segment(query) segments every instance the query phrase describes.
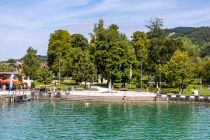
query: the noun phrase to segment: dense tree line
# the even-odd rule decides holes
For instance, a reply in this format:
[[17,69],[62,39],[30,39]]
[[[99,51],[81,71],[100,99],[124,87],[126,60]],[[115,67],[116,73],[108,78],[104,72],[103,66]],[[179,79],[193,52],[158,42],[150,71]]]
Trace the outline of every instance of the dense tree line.
[[51,82],[53,78],[52,72],[46,68],[41,65],[41,61],[38,59],[37,55],[37,51],[35,50],[31,47],[30,46],[27,50],[26,54],[23,58],[23,71],[26,77],[28,77],[33,80],[36,80],[40,82],[43,82],[45,85],[51,83]]
[[[106,27],[104,25],[104,21],[102,20],[95,24],[93,30],[90,34],[90,42],[82,34],[71,34],[65,30],[55,30],[50,36],[48,47],[47,58],[49,69],[55,75],[57,75],[59,71],[59,66],[63,78],[64,77],[70,77],[79,82],[93,82],[97,75],[101,75],[108,80],[115,82],[120,82],[124,85],[132,80],[134,82],[138,85],[142,77],[141,73],[143,70],[143,76],[147,76],[149,80],[153,79],[153,81],[160,82],[160,75],[162,81],[166,82],[169,86],[178,86],[181,92],[185,86],[194,79],[203,79],[203,82],[208,83],[210,82],[210,76],[206,73],[210,68],[210,60],[207,58],[199,58],[201,50],[199,44],[192,43],[190,39],[184,36],[171,37],[163,27],[163,21],[157,18],[155,19],[151,19],[146,26],[148,28],[148,32],[138,31],[134,32],[129,41],[128,37],[119,31],[119,26],[115,24],[112,24]],[[34,78],[41,77],[32,73],[39,70],[32,69],[39,63],[31,58],[31,64],[33,61],[33,66],[28,64],[27,60],[29,56],[25,55],[24,60],[25,68],[24,72]],[[27,54],[33,53],[36,57],[36,52],[29,47]],[[132,68],[132,74],[130,73]]]
[[190,39],[191,39],[191,40],[194,44],[202,46],[204,45],[205,46],[209,41],[210,43],[210,27],[206,27],[204,26],[202,27],[178,27],[171,29],[166,29],[167,34],[169,35],[169,34],[173,36],[174,37],[186,37]]

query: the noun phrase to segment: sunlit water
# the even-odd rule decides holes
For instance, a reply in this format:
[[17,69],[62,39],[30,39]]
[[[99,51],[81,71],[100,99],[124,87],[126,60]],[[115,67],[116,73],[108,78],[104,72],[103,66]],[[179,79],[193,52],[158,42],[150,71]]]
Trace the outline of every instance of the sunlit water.
[[122,103],[92,103],[78,102],[56,101],[33,101],[20,104],[17,104],[9,106],[4,104],[0,106],[0,140],[27,140],[34,139],[41,140],[50,139],[48,140],[75,139],[83,140],[90,139],[109,139],[113,140],[124,139],[150,139],[148,140],[157,139],[196,139],[210,139],[210,107],[206,104],[201,105],[187,104],[147,103],[126,104]]

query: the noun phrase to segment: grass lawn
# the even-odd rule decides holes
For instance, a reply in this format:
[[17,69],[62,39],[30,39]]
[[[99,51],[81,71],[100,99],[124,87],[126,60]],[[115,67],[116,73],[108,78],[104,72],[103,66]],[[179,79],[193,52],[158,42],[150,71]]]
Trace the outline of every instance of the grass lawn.
[[[85,86],[81,85],[77,85],[76,83],[72,83],[67,81],[62,81],[60,85],[60,87],[62,90],[66,88],[73,88],[71,87],[78,88],[82,88]],[[51,84],[46,85],[47,88],[55,88],[53,87],[59,88],[59,84],[58,83],[54,84],[51,83]],[[36,81],[35,84],[36,88],[43,87],[45,86],[44,84]]]
[[[136,84],[134,83],[128,84],[130,83],[126,83],[125,86],[125,88],[130,89],[136,89]],[[123,88],[123,83],[115,83],[113,84],[114,88],[114,89],[118,90],[117,89]]]
[[[193,89],[194,86],[198,91],[199,93],[199,96],[210,96],[210,90],[209,90],[207,85],[202,85],[202,91],[201,89],[201,85],[195,84],[190,84],[190,86],[189,84],[185,90],[184,88],[184,93],[182,94],[187,95],[193,95],[192,91]],[[169,92],[173,93],[177,93],[179,92],[178,88],[161,88],[161,91],[168,93]]]
[[202,91],[201,89],[201,85],[192,84],[188,86],[187,89],[184,90],[184,94],[187,95],[192,95],[192,90],[194,86],[197,90],[198,88],[199,95],[202,96],[200,95],[205,96],[210,96],[210,90],[209,90],[207,85],[202,85]]
[[[182,94],[187,95],[193,95],[192,92],[193,87],[195,87],[197,90],[198,88],[199,96],[210,96],[210,90],[209,90],[207,85],[202,85],[202,91],[201,89],[201,85],[197,84],[191,84],[187,86],[185,90],[184,88],[184,93]],[[74,87],[75,88],[84,88],[84,85],[78,85],[75,83],[74,83],[67,81],[62,81],[60,86],[61,88],[62,89]],[[162,87],[161,90],[162,92],[167,93],[171,93],[178,94],[179,92],[177,87],[169,88]],[[136,89],[136,85],[135,83],[131,83],[131,84],[126,83],[125,88],[130,89]],[[114,88],[116,89],[120,89],[122,86],[122,84],[120,83],[114,83]],[[47,85],[47,88],[52,88],[54,87],[59,88],[59,84],[57,83],[55,87],[55,84],[51,84]],[[42,87],[46,86],[44,84],[39,82],[35,82],[35,86],[38,87]],[[108,88],[108,85],[106,84],[97,84],[95,85],[103,87]],[[150,91],[155,92],[156,88],[157,87],[155,87],[149,88]]]

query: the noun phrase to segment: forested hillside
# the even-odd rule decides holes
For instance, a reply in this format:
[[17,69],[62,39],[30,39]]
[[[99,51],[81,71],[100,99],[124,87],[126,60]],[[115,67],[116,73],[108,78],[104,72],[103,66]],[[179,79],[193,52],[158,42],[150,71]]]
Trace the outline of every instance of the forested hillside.
[[196,45],[202,46],[206,46],[210,41],[210,27],[206,27],[202,26],[204,27],[178,27],[171,29],[166,29],[166,33],[171,37],[186,37],[190,39],[191,39],[192,42]]

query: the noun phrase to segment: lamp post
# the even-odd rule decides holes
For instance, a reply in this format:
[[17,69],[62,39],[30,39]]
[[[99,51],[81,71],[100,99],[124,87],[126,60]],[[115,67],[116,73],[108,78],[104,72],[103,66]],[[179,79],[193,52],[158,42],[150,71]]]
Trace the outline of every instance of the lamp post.
[[159,92],[161,93],[161,60],[160,59],[158,60],[159,64],[159,73],[160,71],[159,75],[160,73],[159,78],[159,90],[160,88]]
[[160,80],[159,78],[160,84],[160,94],[161,92],[161,64],[160,67]]
[[61,80],[60,71],[60,58],[59,61],[59,90],[60,88],[60,78]]
[[132,73],[132,64],[130,64],[130,88],[131,90],[131,85]]
[[200,85],[201,83],[200,89],[202,95],[202,76],[200,79]]
[[141,90],[142,88],[142,60],[141,63],[141,70],[140,74],[141,78]]

